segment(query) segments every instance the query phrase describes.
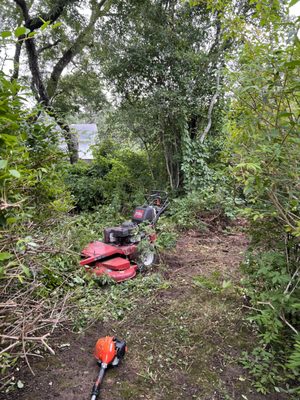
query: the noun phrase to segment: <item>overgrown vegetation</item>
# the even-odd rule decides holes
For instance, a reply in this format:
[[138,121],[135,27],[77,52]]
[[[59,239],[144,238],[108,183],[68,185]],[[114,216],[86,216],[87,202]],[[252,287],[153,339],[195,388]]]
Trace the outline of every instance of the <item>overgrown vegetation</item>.
[[[242,267],[244,275],[242,286],[245,293],[248,322],[257,333],[257,343],[243,355],[242,363],[252,376],[255,388],[261,393],[276,392],[299,396],[300,354],[300,321],[299,316],[300,276],[299,97],[299,18],[290,19],[288,12],[298,1],[267,2],[261,1],[149,1],[127,0],[31,2],[24,0],[14,0],[13,5],[4,3],[1,19],[0,58],[4,69],[0,74],[0,201],[1,357],[4,374],[23,357],[29,366],[28,353],[39,351],[38,346],[53,351],[47,340],[54,329],[67,323],[79,330],[95,319],[104,320],[107,316],[106,308],[94,302],[98,295],[111,305],[110,316],[120,318],[137,303],[139,297],[168,284],[157,274],[119,285],[104,285],[108,281],[91,279],[78,267],[79,253],[85,244],[102,236],[103,227],[117,224],[129,216],[133,207],[144,202],[144,193],[156,187],[170,191],[171,207],[159,226],[158,249],[172,249],[179,235],[189,230],[206,232],[226,229],[234,218],[241,215],[246,221],[250,242],[248,253]],[[98,123],[98,135],[91,162],[77,161],[76,141],[68,126],[74,121]],[[199,276],[194,279],[194,285],[219,293],[232,284],[228,281],[219,282]],[[60,150],[63,136],[68,148],[67,154]],[[11,63],[12,46],[16,52]]]
[[89,164],[82,162],[68,166],[65,173],[65,182],[73,196],[76,206],[79,211],[90,211],[103,204],[112,206],[117,210],[125,212],[131,210],[133,204],[144,202],[143,193],[149,192],[154,185],[154,178],[151,174],[146,155],[142,150],[132,150],[128,146],[120,149],[116,141],[106,140],[101,145],[94,148],[94,160]]
[[279,30],[276,37],[266,42],[257,41],[247,42],[240,55],[240,71],[230,74],[235,97],[228,117],[229,141],[232,163],[231,170],[236,178],[238,184],[242,185],[247,206],[243,211],[250,224],[252,240],[249,256],[244,265],[244,269],[247,275],[245,282],[252,312],[250,319],[256,323],[259,329],[259,343],[244,364],[255,377],[257,389],[265,394],[272,385],[292,393],[299,393],[300,388],[293,388],[293,383],[299,379],[299,331],[300,327],[299,312],[299,263],[300,259],[299,246],[300,227],[299,178],[300,167],[299,160],[299,48],[299,39],[295,36],[291,35],[283,46],[284,34]]

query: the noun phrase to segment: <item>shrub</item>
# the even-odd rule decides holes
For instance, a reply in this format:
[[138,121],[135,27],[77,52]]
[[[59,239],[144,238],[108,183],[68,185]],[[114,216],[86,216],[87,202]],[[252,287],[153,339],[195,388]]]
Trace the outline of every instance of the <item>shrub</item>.
[[146,155],[143,151],[139,150],[134,151],[128,148],[123,149],[119,149],[116,143],[108,140],[99,145],[94,147],[94,160],[89,164],[81,162],[67,168],[65,174],[65,181],[73,194],[77,208],[81,211],[91,210],[100,205],[107,204],[111,204],[116,208],[125,212],[131,210],[133,203],[137,204],[143,202],[143,194],[153,188],[153,180],[149,168]]
[[17,83],[8,81],[3,74],[0,74],[0,100],[1,104],[0,117],[0,158],[1,224],[6,223],[10,224],[32,218],[44,218],[59,211],[67,211],[72,207],[71,199],[61,177],[59,160],[64,156],[58,151],[57,140],[57,135],[52,126],[38,119],[39,109],[27,110],[28,106],[18,94],[21,88]]
[[173,201],[170,211],[172,221],[177,225],[178,229],[204,229],[209,228],[217,224],[223,225],[222,221],[227,222],[237,214],[237,209],[234,203],[234,197],[224,188],[221,187],[217,188],[209,187],[204,190],[191,192],[184,197],[173,200]]
[[[273,389],[295,393],[300,393],[300,389],[295,383],[299,377],[299,332],[300,328],[299,313],[300,282],[299,278],[300,194],[299,178],[300,174],[299,151],[300,150],[298,101],[299,93],[299,48],[297,39],[285,43],[286,37],[278,30],[269,43],[255,40],[246,42],[241,55],[239,69],[232,73],[230,82],[234,97],[228,119],[228,146],[231,156],[231,172],[240,186],[242,186],[247,204],[243,214],[248,218],[252,238],[249,256],[244,266],[247,278],[245,284],[251,300],[251,319],[259,330],[259,342],[244,364],[255,377],[257,389],[264,393]],[[272,39],[277,36],[277,41]]]

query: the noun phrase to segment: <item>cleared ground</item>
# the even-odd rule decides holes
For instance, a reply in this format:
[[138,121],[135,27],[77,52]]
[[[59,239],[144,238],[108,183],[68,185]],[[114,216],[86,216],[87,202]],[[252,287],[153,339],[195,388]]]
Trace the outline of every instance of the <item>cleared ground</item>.
[[55,356],[49,356],[39,361],[32,362],[32,367],[36,375],[34,378],[27,370],[21,371],[19,377],[25,385],[23,389],[5,395],[2,399],[36,400],[45,399],[78,400],[89,399],[91,390],[98,368],[92,355],[94,344],[99,336],[114,335],[127,340],[129,350],[123,362],[118,368],[108,371],[105,379],[100,398],[104,400],[125,400],[130,399],[159,400],[193,399],[204,400],[224,400],[237,399],[246,400],[275,399],[282,400],[288,397],[276,394],[263,396],[256,393],[251,386],[247,376],[238,361],[242,351],[250,349],[256,339],[254,333],[241,322],[245,315],[242,294],[233,286],[240,281],[239,265],[247,246],[247,240],[236,226],[228,232],[202,233],[191,231],[181,236],[174,251],[163,255],[159,271],[169,283],[165,289],[155,291],[146,298],[141,296],[138,307],[127,315],[122,321],[110,321],[95,324],[82,334],[64,333],[57,337],[61,347]]

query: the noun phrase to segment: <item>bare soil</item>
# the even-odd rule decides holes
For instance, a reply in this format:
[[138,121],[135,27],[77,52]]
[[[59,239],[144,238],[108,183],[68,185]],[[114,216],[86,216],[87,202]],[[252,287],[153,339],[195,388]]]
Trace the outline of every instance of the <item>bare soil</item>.
[[[242,296],[234,290],[220,290],[223,280],[239,283],[240,277],[239,265],[247,247],[247,240],[244,234],[234,228],[228,232],[201,233],[192,231],[182,234],[174,250],[162,255],[159,270],[170,283],[165,289],[158,290],[147,298],[141,296],[139,306],[121,321],[111,321],[96,323],[81,335],[68,332],[59,333],[56,338],[56,355],[30,360],[35,376],[33,376],[25,365],[17,377],[24,383],[24,388],[5,395],[0,395],[0,399],[13,400],[38,400],[43,399],[78,400],[89,399],[93,382],[97,375],[98,368],[92,354],[97,337],[112,335],[126,339],[128,344],[128,353],[120,366],[107,372],[101,392],[100,398],[104,400],[124,400],[128,399],[161,400],[191,399],[204,400],[261,400],[283,400],[289,398],[282,394],[258,395],[252,387],[247,375],[240,365],[239,360],[242,351],[251,349],[256,339],[254,334],[242,321],[245,315]],[[210,286],[205,285],[205,278]]]

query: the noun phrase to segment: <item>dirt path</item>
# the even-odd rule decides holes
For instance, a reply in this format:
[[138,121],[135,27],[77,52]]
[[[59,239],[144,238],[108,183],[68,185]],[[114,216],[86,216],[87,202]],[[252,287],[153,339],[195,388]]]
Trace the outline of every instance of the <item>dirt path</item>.
[[[203,400],[229,400],[233,399],[250,400],[268,399],[272,400],[288,398],[281,395],[260,396],[253,390],[245,373],[238,363],[238,359],[242,352],[250,348],[255,339],[251,331],[247,330],[242,322],[243,314],[241,295],[237,295],[228,282],[238,282],[240,278],[238,267],[248,243],[242,233],[223,233],[199,234],[194,231],[180,237],[175,252],[165,254],[160,271],[169,283],[166,288],[156,291],[147,298],[141,297],[138,308],[128,314],[124,320],[96,324],[82,335],[65,334],[58,338],[61,346],[56,356],[46,358],[31,364],[37,376],[33,377],[27,370],[20,373],[20,378],[25,384],[24,388],[0,399],[35,400],[45,399],[78,400],[89,399],[91,388],[98,369],[91,354],[96,340],[100,336],[113,334],[121,338],[126,338],[129,350],[123,363],[117,368],[108,372],[102,389],[100,398],[104,400],[125,400],[129,399],[160,400],[192,399]],[[228,289],[222,290],[223,281]]]

